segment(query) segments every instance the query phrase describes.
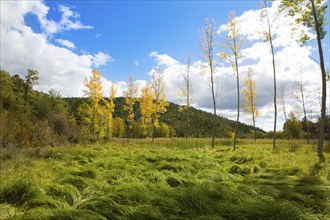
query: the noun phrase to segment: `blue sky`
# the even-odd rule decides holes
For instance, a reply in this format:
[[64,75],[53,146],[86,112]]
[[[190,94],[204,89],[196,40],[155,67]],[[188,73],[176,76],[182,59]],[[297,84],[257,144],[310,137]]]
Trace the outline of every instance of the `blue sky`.
[[[90,76],[92,68],[100,69],[104,78],[102,79],[104,96],[107,96],[111,83],[116,83],[118,90],[118,96],[123,96],[129,76],[133,75],[140,89],[150,80],[149,74],[158,64],[164,67],[164,81],[166,85],[166,94],[169,101],[180,104],[178,94],[182,81],[182,74],[185,70],[185,62],[187,55],[191,53],[194,64],[191,69],[194,101],[193,106],[206,111],[212,111],[212,101],[208,84],[208,75],[201,75],[202,60],[198,47],[200,32],[205,18],[214,18],[218,29],[227,22],[229,12],[234,9],[242,35],[248,39],[242,50],[244,58],[240,61],[241,89],[248,68],[252,68],[256,82],[257,97],[257,106],[261,112],[256,125],[266,130],[271,130],[273,121],[273,81],[269,45],[260,33],[265,30],[264,22],[260,21],[260,12],[259,1],[113,1],[1,1],[1,39],[1,67],[13,74],[25,75],[27,69],[36,69],[40,76],[39,84],[34,88],[44,92],[54,89],[60,92],[63,97],[83,97],[84,79]],[[318,60],[317,49],[314,41],[307,47],[301,47],[296,41],[296,35],[292,35],[292,27],[287,25],[293,21],[284,14],[278,14],[278,1],[267,7],[271,18],[277,17],[273,24],[276,29],[277,36],[274,42],[276,46],[276,64],[278,80],[286,86],[287,94],[287,112],[293,111],[301,116],[300,104],[294,97],[297,78],[301,79],[306,86],[308,111],[314,116],[319,114],[320,78],[320,70],[318,65],[311,57]],[[217,102],[218,114],[231,119],[236,119],[236,82],[230,65],[221,61],[216,73],[219,80]],[[323,42],[326,68],[329,68],[329,32]],[[283,113],[279,110],[278,127],[279,131],[284,120]],[[248,123],[249,115],[241,111],[241,121]],[[219,53],[222,49],[219,45],[214,52]],[[220,35],[217,35],[217,44],[221,43]],[[297,30],[304,30],[301,25]]]
[[[213,18],[218,25],[223,24],[227,21],[229,11],[233,10],[238,14],[242,14],[244,11],[258,8],[258,1],[143,1],[45,1],[46,5],[51,8],[46,18],[58,21],[61,15],[57,8],[59,4],[67,6],[79,14],[81,23],[93,26],[93,29],[84,30],[75,30],[57,33],[53,37],[53,39],[59,38],[69,40],[75,43],[76,47],[75,52],[87,51],[91,53],[101,51],[109,54],[116,60],[99,69],[107,79],[117,81],[127,80],[130,74],[136,78],[141,79],[148,79],[147,74],[156,63],[148,56],[151,52],[156,51],[161,54],[169,54],[175,59],[179,61],[184,61],[189,52],[196,61],[200,56],[197,46],[202,25],[205,18]],[[37,32],[41,32],[39,22],[35,16],[29,15],[26,22]]]

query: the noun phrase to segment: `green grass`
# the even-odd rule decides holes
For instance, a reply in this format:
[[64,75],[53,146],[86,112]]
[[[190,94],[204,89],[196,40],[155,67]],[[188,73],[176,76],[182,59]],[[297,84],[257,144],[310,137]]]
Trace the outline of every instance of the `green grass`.
[[302,141],[291,142],[283,140],[279,141],[276,151],[272,150],[271,140],[262,140],[255,142],[248,140],[240,140],[237,151],[232,151],[229,140],[216,140],[216,149],[211,149],[209,140],[201,139],[161,139],[152,144],[149,140],[134,140],[128,145],[121,139],[109,143],[79,146],[66,146],[54,148],[26,149],[19,151],[9,159],[1,156],[0,219],[235,219],[239,220],[258,219],[330,219],[330,165],[329,154],[326,154],[326,162],[319,164],[313,145],[307,145]]

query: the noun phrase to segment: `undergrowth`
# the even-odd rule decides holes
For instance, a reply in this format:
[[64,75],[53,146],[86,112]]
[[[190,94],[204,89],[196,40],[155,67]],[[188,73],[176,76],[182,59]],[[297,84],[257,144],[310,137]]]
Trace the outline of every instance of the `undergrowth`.
[[107,144],[100,144],[52,148],[26,149],[16,153],[13,158],[1,157],[0,215],[0,219],[248,219],[330,219],[330,162],[327,153],[325,163],[319,163],[314,148],[301,142],[296,143],[281,141],[276,151],[272,151],[271,141],[265,140],[255,142],[240,139],[237,151],[232,151],[226,140],[217,140],[215,149],[211,148],[208,140],[198,139],[176,139],[172,140],[158,140],[154,143],[138,140],[128,145],[120,141],[114,141]]

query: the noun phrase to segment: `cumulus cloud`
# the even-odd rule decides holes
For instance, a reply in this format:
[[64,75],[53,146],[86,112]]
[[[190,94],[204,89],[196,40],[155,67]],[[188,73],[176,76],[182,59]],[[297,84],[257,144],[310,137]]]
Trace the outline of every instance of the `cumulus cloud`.
[[70,49],[75,49],[76,47],[74,43],[68,40],[60,39],[56,39],[55,41],[62,45],[63,46],[64,46]]
[[174,65],[180,63],[168,55],[166,54],[158,54],[158,52],[154,51],[150,53],[149,56],[156,59],[157,60],[159,65],[169,66]]
[[58,5],[58,9],[62,14],[61,18],[59,22],[56,22],[52,20],[48,20],[46,17],[47,13],[48,13],[48,9],[43,11],[42,13],[39,12],[35,15],[37,15],[42,28],[46,34],[53,34],[62,31],[72,30],[85,29],[91,29],[94,27],[92,26],[83,24],[78,20],[80,16],[79,14],[71,10],[71,8],[67,6],[62,5]]
[[[39,85],[35,88],[45,92],[53,88],[61,92],[62,96],[82,96],[83,80],[91,75],[91,69],[115,61],[111,56],[103,52],[97,52],[92,54],[87,51],[82,54],[75,53],[71,51],[77,46],[71,41],[60,39],[55,40],[62,45],[56,46],[49,41],[49,35],[54,35],[58,32],[62,31],[94,28],[91,26],[82,24],[79,20],[79,15],[69,7],[61,5],[58,10],[63,14],[58,22],[47,19],[49,9],[43,2],[35,1],[1,1],[1,67],[13,74],[25,75],[28,68],[39,70],[40,78]],[[296,80],[301,78],[309,95],[306,100],[310,112],[319,113],[319,96],[321,76],[318,65],[310,58],[313,48],[309,47],[301,47],[295,40],[299,35],[299,30],[292,34],[292,27],[288,26],[292,22],[291,18],[277,12],[278,3],[274,2],[268,10],[275,33],[275,56],[278,81],[282,81],[286,87],[287,111],[301,112],[299,105],[293,96]],[[268,43],[263,40],[262,33],[265,27],[260,18],[260,10],[249,10],[236,18],[241,28],[241,33],[252,43],[246,44],[242,52],[244,57],[239,68],[240,72],[240,85],[241,91],[248,67],[251,67],[256,81],[257,99],[257,106],[261,112],[256,124],[266,130],[272,130],[273,122],[273,80],[270,49]],[[232,119],[236,119],[236,80],[231,67],[221,63],[215,74],[218,82],[217,110],[220,115]],[[178,96],[179,91],[183,84],[183,79],[182,75],[186,68],[185,63],[180,62],[169,55],[153,51],[148,56],[156,61],[155,69],[159,65],[163,68],[164,80],[166,84],[166,93],[169,100],[176,103],[180,103]],[[195,60],[190,68],[192,77],[193,97],[193,106],[212,112],[212,100],[210,88],[208,84],[208,72],[202,73],[201,68],[204,63],[200,60]],[[35,33],[24,21],[24,15],[31,13],[38,17],[43,33]],[[123,96],[127,86],[127,81],[116,82],[119,96]],[[108,96],[111,82],[102,77],[104,95]],[[278,129],[281,129],[284,118],[283,113],[279,111]],[[135,79],[140,89],[148,82],[144,80]],[[242,122],[248,122],[249,115],[242,112]],[[219,26],[219,34],[223,33],[225,26]],[[297,28],[309,33],[304,27]],[[149,75],[155,70],[151,69],[148,73]]]
[[[98,51],[95,55],[85,54],[80,55],[64,47],[52,44],[48,39],[48,34],[64,30],[86,28],[92,27],[83,25],[76,19],[80,16],[69,8],[64,6],[60,8],[63,14],[60,22],[48,21],[46,18],[49,8],[43,2],[35,1],[1,1],[1,68],[6,70],[13,74],[18,74],[23,78],[28,68],[38,70],[40,77],[39,84],[36,89],[47,92],[52,88],[60,92],[64,97],[77,96],[82,96],[83,84],[83,80],[91,75],[91,69],[105,64],[113,59],[109,55]],[[28,26],[24,23],[24,15],[31,13],[38,17],[41,24],[45,29],[45,33],[36,33]]]
[[[286,85],[286,105],[287,112],[293,111],[302,116],[301,104],[294,97],[296,81],[301,78],[308,94],[306,102],[310,112],[319,113],[318,95],[320,90],[321,74],[318,65],[310,57],[312,53],[312,47],[300,46],[296,41],[301,30],[313,37],[312,33],[308,32],[308,30],[301,26],[295,26],[296,32],[292,33],[292,26],[287,24],[294,24],[292,18],[285,16],[284,12],[278,13],[278,2],[274,2],[272,6],[267,9],[269,14],[274,34],[275,55],[277,83],[282,82]],[[241,28],[241,34],[251,41],[248,45],[247,43],[242,51],[244,57],[239,66],[240,76],[240,91],[242,91],[244,80],[246,76],[248,68],[252,68],[254,78],[256,82],[257,102],[257,106],[260,112],[260,116],[257,120],[257,125],[266,130],[272,130],[274,117],[273,96],[273,79],[272,60],[269,43],[265,41],[263,34],[265,26],[260,17],[261,10],[250,10],[237,17],[236,20]],[[218,86],[217,107],[219,115],[235,120],[236,118],[236,102],[237,98],[236,81],[233,71],[229,65],[220,63],[215,75],[218,80]],[[169,100],[173,102],[179,103],[178,92],[183,83],[182,74],[185,70],[185,64],[179,62],[167,54],[160,54],[155,51],[150,54],[150,57],[154,58],[157,64],[164,67],[164,80],[166,83],[166,92]],[[202,61],[196,60],[190,69],[192,76],[193,97],[194,95],[193,105],[198,108],[211,112],[213,107],[211,93],[208,83],[208,73],[201,74]],[[281,131],[284,120],[283,113],[278,105],[278,122],[277,129]],[[249,122],[250,116],[244,112],[241,106],[241,122]],[[218,34],[223,34],[226,29],[226,25],[221,25],[218,30]],[[244,98],[241,96],[241,105]]]
[[111,62],[115,61],[111,56],[102,52],[99,52],[97,53],[93,56],[90,55],[90,57],[93,63],[93,66],[98,67],[104,65],[109,62],[111,61]]

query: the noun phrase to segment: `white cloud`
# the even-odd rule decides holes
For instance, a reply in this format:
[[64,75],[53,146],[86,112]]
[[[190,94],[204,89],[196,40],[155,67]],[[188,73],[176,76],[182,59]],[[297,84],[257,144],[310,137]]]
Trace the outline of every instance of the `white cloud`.
[[[13,74],[25,75],[28,68],[38,70],[40,75],[40,84],[36,88],[45,92],[52,88],[60,91],[63,96],[82,96],[84,78],[89,77],[92,68],[102,66],[114,60],[111,56],[103,52],[97,52],[92,55],[88,51],[80,55],[66,48],[51,44],[48,39],[49,35],[66,30],[89,29],[93,27],[80,24],[79,15],[66,6],[59,6],[62,13],[61,20],[57,22],[47,19],[48,8],[44,3],[37,1],[1,1],[1,67]],[[240,85],[241,91],[248,66],[252,68],[256,83],[258,97],[257,105],[260,110],[260,114],[256,125],[266,130],[272,130],[273,122],[273,83],[270,51],[267,42],[263,42],[261,33],[264,27],[261,23],[258,10],[249,10],[236,18],[240,25],[242,34],[252,42],[242,51],[245,57],[240,67]],[[320,71],[318,65],[308,57],[312,54],[313,47],[300,47],[295,41],[297,35],[291,33],[291,29],[287,24],[291,19],[280,14],[273,24],[276,29],[276,56],[277,79],[286,83],[288,95],[293,93],[295,80],[302,79],[309,94],[307,100],[311,112],[319,112],[318,98],[320,89]],[[236,119],[236,80],[230,67],[220,67],[215,74],[219,77],[219,95],[217,99],[219,114],[232,119]],[[178,92],[182,84],[182,73],[185,69],[185,64],[178,61],[166,54],[160,54],[155,51],[148,55],[164,68],[164,80],[166,84],[166,93],[169,100],[173,102],[179,103]],[[212,112],[212,101],[210,89],[207,83],[208,74],[200,75],[203,61],[195,60],[190,69],[192,76],[192,85],[194,93],[193,106]],[[44,33],[35,33],[24,22],[24,16],[29,13],[36,14],[43,28]],[[288,96],[287,113],[291,110],[301,111],[292,96]],[[116,82],[118,90],[117,96],[122,96],[127,86],[127,81]],[[111,83],[104,78],[102,78],[104,95],[108,95]],[[277,2],[269,10],[271,21],[276,12]],[[278,128],[282,129],[283,113],[279,111]],[[140,89],[145,85],[146,81],[136,79]],[[242,111],[241,119],[244,123],[249,116]]]
[[139,63],[141,63],[137,60],[135,60],[134,63],[134,65],[139,66]]
[[114,62],[115,60],[109,55],[102,52],[99,52],[93,56],[90,55],[90,57],[93,63],[93,66],[98,67],[104,65],[109,62]]
[[[111,82],[104,79],[103,80],[102,82],[103,86],[103,95],[104,93],[107,97],[109,95],[110,87],[111,87],[111,83],[113,83],[115,84],[117,89],[116,96],[117,97],[124,97],[124,93],[127,89],[128,82],[124,81],[115,82]],[[138,93],[137,96],[140,97],[141,95],[141,90],[147,83],[147,81],[143,80],[136,80],[133,82],[137,85],[138,89]]]
[[158,54],[158,52],[154,51],[150,53],[149,56],[155,58],[158,62],[159,65],[163,65],[168,66],[177,64],[180,63],[168,55],[166,54]]
[[[282,81],[286,84],[287,102],[287,112],[294,111],[302,116],[300,107],[292,95],[294,92],[296,80],[302,78],[309,96],[306,100],[309,111],[315,112],[319,112],[319,106],[317,97],[320,90],[321,74],[318,66],[310,57],[312,51],[312,47],[301,47],[296,41],[299,32],[292,34],[292,27],[286,24],[292,23],[292,18],[277,13],[278,2],[275,2],[272,7],[268,9],[276,37],[274,41],[275,47],[275,56],[277,80]],[[248,67],[253,68],[253,76],[256,82],[257,100],[257,106],[260,111],[260,115],[257,120],[257,126],[269,131],[273,129],[274,112],[273,101],[273,80],[272,59],[268,42],[263,41],[262,31],[265,29],[260,20],[260,10],[249,10],[236,18],[241,28],[241,33],[252,42],[246,45],[243,51],[244,58],[239,66],[240,76],[240,92],[242,90]],[[237,98],[236,79],[231,68],[220,65],[216,72],[219,80],[219,94],[217,100],[217,107],[219,115],[235,120],[236,118],[236,102]],[[149,55],[154,58],[159,65],[165,65],[164,78],[167,86],[166,91],[169,100],[178,103],[178,91],[182,82],[182,76],[185,66],[168,55],[153,52]],[[203,62],[199,60],[194,62],[191,68],[194,103],[195,107],[211,112],[213,107],[210,89],[207,83],[208,75],[200,75],[202,63]],[[281,130],[284,119],[280,106],[278,106],[278,117],[277,130]],[[250,116],[240,106],[241,112],[241,121],[247,123]],[[217,33],[222,34],[225,29],[225,25],[221,25]],[[307,31],[304,27],[298,26],[298,30],[302,30]],[[243,101],[243,97],[241,96],[241,105]],[[272,19],[277,15],[277,19]]]
[[75,49],[76,47],[74,43],[68,40],[60,39],[56,39],[55,41],[61,44],[61,45],[66,47],[70,49]]
[[[83,96],[83,80],[91,75],[91,69],[105,64],[113,59],[109,55],[102,52],[98,52],[94,55],[87,54],[79,55],[66,48],[49,43],[48,36],[49,33],[54,33],[60,30],[86,28],[90,28],[81,25],[77,20],[70,22],[72,18],[77,19],[79,16],[66,7],[62,8],[63,15],[60,24],[47,20],[48,7],[43,2],[35,1],[1,1],[1,68],[6,70],[13,74],[18,74],[23,78],[28,68],[37,70],[40,76],[39,85],[34,88],[46,92],[52,88],[60,92],[64,97],[79,96]],[[29,13],[34,14],[38,16],[40,22],[45,22],[43,24],[47,30],[45,33],[36,33],[28,26],[24,22],[24,16]]]
[[56,22],[52,20],[47,20],[46,16],[48,12],[48,8],[41,13],[37,13],[38,18],[40,23],[41,23],[42,28],[46,34],[53,34],[62,31],[72,30],[85,29],[91,29],[94,27],[89,25],[84,25],[78,20],[80,16],[79,14],[73,11],[68,7],[63,5],[59,5],[58,9],[62,14],[61,18],[59,22]]

